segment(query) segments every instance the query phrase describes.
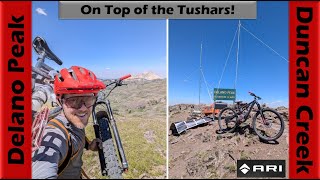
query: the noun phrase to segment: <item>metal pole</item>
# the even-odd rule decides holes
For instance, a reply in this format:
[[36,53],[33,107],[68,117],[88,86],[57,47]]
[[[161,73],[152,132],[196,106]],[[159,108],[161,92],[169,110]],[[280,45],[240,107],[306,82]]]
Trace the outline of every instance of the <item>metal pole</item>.
[[215,106],[216,102],[214,92],[214,88],[213,91],[213,97],[214,101],[213,106],[213,110],[212,114],[213,116],[212,115],[214,121],[215,119]]
[[199,79],[199,105],[198,103],[199,107],[199,111],[200,109],[200,101],[201,87],[201,78],[202,64],[202,41],[201,43],[200,58],[200,64]]
[[238,63],[239,55],[240,41],[240,28],[241,24],[239,19],[238,28],[238,41],[237,54],[236,69],[236,75],[234,85],[234,89],[236,89],[236,85],[238,73]]

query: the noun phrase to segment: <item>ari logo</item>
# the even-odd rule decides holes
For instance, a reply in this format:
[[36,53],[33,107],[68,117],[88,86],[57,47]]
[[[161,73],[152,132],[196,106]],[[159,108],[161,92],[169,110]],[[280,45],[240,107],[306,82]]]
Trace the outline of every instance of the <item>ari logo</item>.
[[286,165],[285,160],[238,160],[237,163],[237,177],[285,177],[286,173]]
[[239,168],[243,174],[246,174],[249,170],[250,172],[250,168],[245,164],[244,164]]

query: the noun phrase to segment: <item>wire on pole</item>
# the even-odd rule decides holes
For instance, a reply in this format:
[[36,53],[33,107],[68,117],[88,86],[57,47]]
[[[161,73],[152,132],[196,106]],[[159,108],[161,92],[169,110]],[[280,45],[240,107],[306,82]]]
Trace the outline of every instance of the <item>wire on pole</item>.
[[245,30],[256,39],[271,50],[272,51],[277,54],[277,55],[283,59],[287,62],[289,62],[286,58],[281,55],[276,51],[268,45],[265,43],[260,39],[252,33],[242,25],[240,26]]
[[210,97],[211,103],[213,102],[212,99],[212,97],[210,93],[210,88],[209,90],[208,84],[205,78],[203,71],[201,70],[202,75],[204,79],[204,81],[206,85],[209,97]]
[[199,109],[200,107],[200,101],[201,87],[201,78],[202,64],[202,40],[201,42],[200,57],[200,65],[199,80]]
[[230,56],[233,45],[238,31],[239,30],[238,26],[237,28],[234,35],[232,43],[230,47],[226,61],[221,75],[220,79],[218,83],[218,90],[220,87],[221,81],[223,77],[226,67],[228,60]]
[[238,67],[239,55],[240,41],[240,28],[241,24],[239,19],[238,28],[238,43],[237,50],[236,65],[236,72],[234,85],[234,89],[236,89],[236,85],[238,74]]

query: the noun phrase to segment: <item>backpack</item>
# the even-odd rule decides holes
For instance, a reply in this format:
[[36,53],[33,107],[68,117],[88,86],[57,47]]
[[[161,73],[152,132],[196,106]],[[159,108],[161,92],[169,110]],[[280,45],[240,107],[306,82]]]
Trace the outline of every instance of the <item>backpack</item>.
[[49,121],[47,125],[52,127],[60,129],[64,134],[67,139],[67,148],[68,148],[66,157],[64,158],[62,162],[60,160],[58,167],[58,174],[59,176],[68,165],[72,157],[73,148],[70,135],[68,131],[60,121],[56,119],[53,119]]
[[[66,157],[61,161],[59,162],[58,169],[58,175],[60,175],[68,165],[70,161],[73,157],[72,155],[73,151],[73,148],[70,135],[69,132],[60,120],[56,119],[54,119],[48,120],[49,113],[49,109],[48,107],[44,107],[40,112],[35,115],[35,118],[32,125],[32,151],[36,150],[40,147],[44,132],[45,127],[48,126],[60,129],[64,134],[66,138],[67,136],[67,144],[68,142],[67,148],[68,148]],[[85,148],[88,149],[89,141],[87,137],[85,139]],[[77,154],[76,152],[75,155]]]

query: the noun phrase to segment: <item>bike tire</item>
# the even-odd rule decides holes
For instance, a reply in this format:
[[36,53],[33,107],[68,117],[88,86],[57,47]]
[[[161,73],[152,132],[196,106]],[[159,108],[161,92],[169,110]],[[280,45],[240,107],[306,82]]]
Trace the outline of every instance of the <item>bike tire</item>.
[[[237,115],[235,111],[231,108],[229,107],[227,107],[223,109],[219,112],[218,124],[219,124],[220,131],[225,132],[234,132],[236,128],[238,125],[237,119]],[[224,126],[225,122],[225,118],[222,117],[225,112],[226,114],[229,109],[232,114],[229,116],[227,117],[233,117],[232,120],[233,118],[234,125],[232,125],[232,126],[228,128],[228,126],[226,123],[227,127],[226,129]]]
[[110,126],[108,122],[109,121],[108,118],[105,117],[98,120],[99,125],[99,129],[102,142],[104,156],[106,165],[106,169],[105,169],[110,179],[123,179],[122,174],[122,169],[120,166],[117,155],[116,150],[114,145],[112,136]]
[[[262,140],[269,141],[273,141],[277,139],[283,134],[284,130],[284,121],[281,115],[276,111],[272,109],[268,108],[263,108],[262,111],[263,114],[268,111],[275,114],[277,118],[280,122],[280,127],[279,131],[275,136],[269,137],[264,136],[257,128],[257,118],[260,114],[260,111],[258,111],[255,115],[253,119],[253,128],[255,132]],[[271,125],[270,128],[272,125],[271,123]]]

